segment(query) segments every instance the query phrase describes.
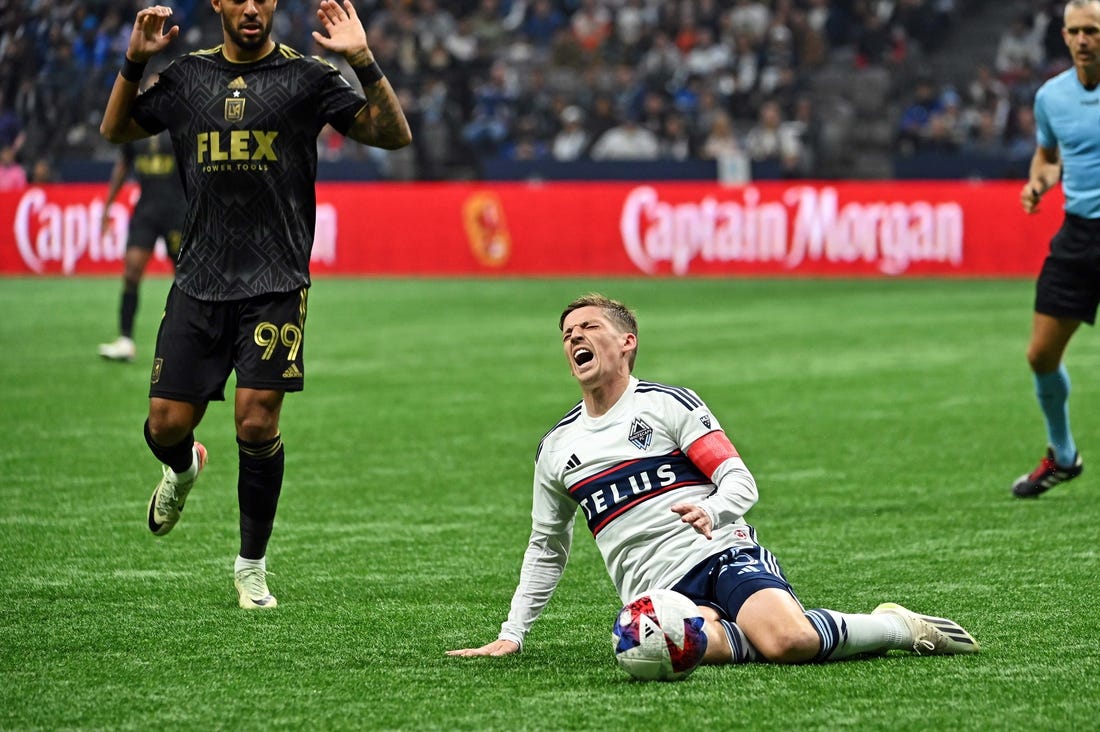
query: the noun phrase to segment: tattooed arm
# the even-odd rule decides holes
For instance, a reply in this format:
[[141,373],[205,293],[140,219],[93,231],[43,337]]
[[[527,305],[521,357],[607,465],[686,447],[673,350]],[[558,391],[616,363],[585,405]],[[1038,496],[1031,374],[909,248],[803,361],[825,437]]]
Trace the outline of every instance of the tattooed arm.
[[395,92],[387,79],[384,77],[377,82],[364,86],[363,90],[369,104],[359,112],[348,131],[347,136],[361,143],[387,149],[397,149],[407,145],[412,141],[411,131]]
[[394,149],[406,146],[411,142],[411,131],[398,99],[390,83],[378,70],[367,42],[365,31],[350,0],[343,0],[342,6],[334,0],[321,0],[317,15],[328,35],[313,31],[314,39],[327,50],[341,54],[352,67],[363,86],[368,105],[359,112],[347,133],[348,137],[361,143],[386,149]]

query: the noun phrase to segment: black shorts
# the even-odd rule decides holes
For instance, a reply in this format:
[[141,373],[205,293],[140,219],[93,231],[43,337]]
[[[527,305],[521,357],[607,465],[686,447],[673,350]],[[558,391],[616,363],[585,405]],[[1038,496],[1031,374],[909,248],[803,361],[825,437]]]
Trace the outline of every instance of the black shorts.
[[182,209],[179,205],[170,207],[158,206],[142,206],[139,200],[130,221],[126,247],[152,252],[158,238],[163,237],[169,255],[173,261],[177,258],[180,244],[183,220]]
[[1044,262],[1036,285],[1035,312],[1054,317],[1077,319],[1092,325],[1095,321],[1100,300],[1100,219],[1086,219],[1066,213],[1063,224],[1051,240],[1050,251]]
[[304,331],[307,308],[308,288],[285,293],[274,293],[244,300],[212,302],[195,299],[173,285],[169,292],[157,339],[149,395],[194,403],[224,400],[224,389],[230,373],[236,371],[236,387],[285,391],[302,391],[304,379]]

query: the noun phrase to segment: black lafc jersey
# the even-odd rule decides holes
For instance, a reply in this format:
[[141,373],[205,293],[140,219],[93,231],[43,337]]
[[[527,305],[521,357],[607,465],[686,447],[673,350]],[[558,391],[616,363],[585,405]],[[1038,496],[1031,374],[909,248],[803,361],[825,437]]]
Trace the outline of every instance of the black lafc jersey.
[[331,64],[278,44],[271,54],[255,62],[233,63],[223,57],[220,46],[179,57],[162,72],[157,83],[134,101],[133,118],[147,131],[154,134],[168,128],[186,190],[187,208],[176,272],[176,286],[195,298],[214,301],[235,300],[273,292],[285,292],[309,285],[309,263],[316,217],[315,182],[317,160],[316,139],[326,122],[344,135],[366,101]]
[[185,206],[184,193],[169,133],[163,133],[122,145],[122,156],[125,162],[136,178],[140,186],[140,198],[137,206],[164,212],[179,212],[181,220]]

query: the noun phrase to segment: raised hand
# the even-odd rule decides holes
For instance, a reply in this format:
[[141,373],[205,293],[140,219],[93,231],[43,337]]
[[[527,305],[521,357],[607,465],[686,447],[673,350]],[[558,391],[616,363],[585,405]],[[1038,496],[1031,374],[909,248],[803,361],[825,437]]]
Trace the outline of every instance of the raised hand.
[[374,60],[367,44],[366,32],[350,0],[344,0],[342,5],[334,0],[321,0],[317,15],[327,35],[314,31],[312,35],[316,42],[328,51],[340,54],[353,66],[361,66],[369,64]]
[[172,14],[172,9],[165,6],[153,6],[140,10],[137,14],[126,54],[130,60],[139,63],[145,63],[154,55],[162,50],[179,34],[179,25],[174,25],[165,34],[164,27],[166,22]]

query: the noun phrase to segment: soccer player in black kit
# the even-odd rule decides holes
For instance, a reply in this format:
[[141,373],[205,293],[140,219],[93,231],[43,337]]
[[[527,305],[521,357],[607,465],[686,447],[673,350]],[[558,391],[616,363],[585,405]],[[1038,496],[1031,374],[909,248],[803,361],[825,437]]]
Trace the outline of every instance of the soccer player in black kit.
[[[139,297],[140,284],[158,238],[163,238],[169,256],[174,264],[179,248],[185,208],[184,194],[169,135],[167,131],[123,146],[120,156],[112,171],[102,224],[104,232],[110,224],[109,208],[127,178],[133,175],[139,183],[140,195],[129,222],[124,258],[123,289],[120,299],[118,338],[98,346],[99,355],[107,360],[131,362],[136,354],[133,332]],[[153,75],[145,81],[152,83],[157,76]]]
[[180,33],[177,25],[164,30],[172,9],[158,5],[138,11],[125,60],[113,87],[100,129],[110,142],[123,143],[169,130],[184,182],[187,204],[175,280],[167,299],[152,366],[149,413],[145,426],[146,443],[165,467],[148,506],[148,529],[162,536],[174,527],[208,454],[193,436],[211,400],[222,400],[229,373],[236,371],[235,422],[239,449],[238,492],[241,542],[234,569],[240,608],[271,609],[278,604],[268,589],[265,556],[283,480],[284,452],[278,421],[285,393],[303,389],[305,328],[310,256],[315,223],[316,138],[326,123],[357,142],[391,150],[411,143],[411,132],[393,89],[373,59],[363,26],[350,1],[321,0],[317,13],[323,31],[312,35],[325,50],[345,56],[363,90],[361,94],[330,64],[279,44],[270,37],[277,0],[210,0],[223,24],[223,45],[178,57],[161,72],[158,83],[139,96],[136,92],[146,63]]

